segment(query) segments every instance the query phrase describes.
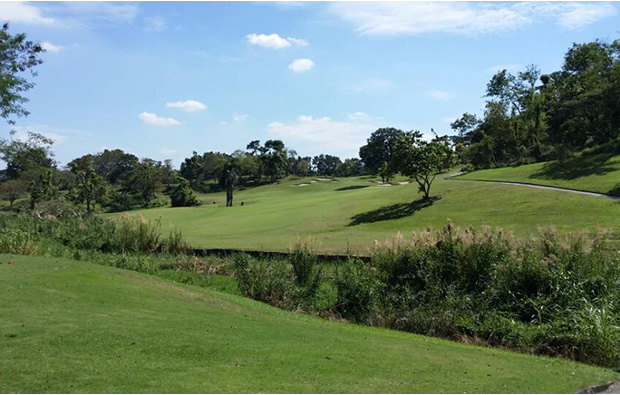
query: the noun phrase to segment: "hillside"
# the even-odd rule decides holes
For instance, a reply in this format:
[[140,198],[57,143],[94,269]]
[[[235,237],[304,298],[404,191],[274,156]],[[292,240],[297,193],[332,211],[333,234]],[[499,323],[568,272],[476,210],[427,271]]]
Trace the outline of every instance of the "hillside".
[[564,162],[552,161],[519,166],[475,171],[460,176],[456,179],[520,182],[590,191],[614,195],[620,195],[620,155],[604,154],[578,156]]
[[[618,375],[608,370],[558,359],[543,358],[472,346],[391,331],[333,322],[281,311],[247,299],[190,286],[182,286],[147,275],[80,262],[56,259],[0,255],[0,285],[4,291],[0,304],[0,392],[59,392],[63,393],[152,392],[430,392],[573,392],[582,387],[615,379]],[[15,265],[5,264],[10,259],[17,261]]]
[[[375,178],[363,177],[339,178],[333,181],[310,179],[285,179],[278,183],[235,192],[235,207],[224,208],[224,193],[201,195],[205,204],[199,207],[181,208],[164,207],[144,210],[132,211],[131,215],[141,215],[150,220],[160,219],[165,227],[177,227],[195,247],[285,250],[300,239],[312,239],[320,251],[330,252],[351,250],[362,253],[376,240],[382,241],[393,237],[399,232],[406,236],[413,230],[442,227],[449,218],[458,226],[477,226],[486,225],[503,228],[525,236],[538,233],[538,227],[554,225],[561,230],[591,229],[599,225],[606,227],[615,226],[620,215],[620,205],[607,199],[483,182],[461,182],[438,176],[430,193],[440,198],[430,203],[421,201],[415,184],[399,185],[404,179],[398,179],[388,186],[380,185]],[[127,215],[120,213],[108,216]]]

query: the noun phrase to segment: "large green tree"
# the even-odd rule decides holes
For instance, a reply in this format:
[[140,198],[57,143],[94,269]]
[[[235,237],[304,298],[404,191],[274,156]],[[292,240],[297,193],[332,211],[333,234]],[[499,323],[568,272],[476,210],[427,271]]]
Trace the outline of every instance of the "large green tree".
[[76,177],[76,181],[74,186],[70,191],[66,198],[78,204],[85,204],[88,215],[92,212],[93,204],[97,202],[101,204],[105,202],[107,193],[107,184],[104,178],[96,173],[93,158],[88,154],[69,163],[68,166],[70,170]]
[[365,166],[368,170],[374,174],[379,174],[380,170],[383,170],[381,176],[383,182],[388,182],[392,175],[396,173],[395,169],[394,152],[397,141],[405,135],[404,131],[394,128],[381,128],[371,134],[367,141],[367,144],[361,147],[359,151],[359,155]]
[[11,125],[16,122],[10,117],[15,116],[20,117],[29,115],[29,112],[22,106],[29,101],[23,94],[35,85],[27,79],[27,75],[37,76],[33,68],[43,62],[39,55],[44,51],[41,46],[37,43],[27,40],[25,33],[13,34],[9,33],[9,26],[6,22],[0,30],[0,117],[6,119]]
[[450,146],[448,137],[437,137],[430,142],[422,139],[422,132],[416,131],[414,132],[408,132],[398,138],[395,148],[395,163],[400,173],[415,180],[419,187],[419,191],[423,194],[423,199],[430,199],[430,194],[431,186],[437,175],[455,164],[455,156]]

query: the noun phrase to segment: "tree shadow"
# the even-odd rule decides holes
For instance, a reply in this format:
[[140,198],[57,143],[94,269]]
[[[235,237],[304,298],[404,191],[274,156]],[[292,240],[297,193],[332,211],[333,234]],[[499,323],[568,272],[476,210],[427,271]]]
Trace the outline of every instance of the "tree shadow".
[[343,191],[352,190],[361,189],[369,187],[369,185],[353,185],[351,186],[343,187],[335,189],[335,191]]
[[610,161],[614,154],[597,154],[595,155],[580,156],[561,162],[557,161],[547,164],[539,171],[531,175],[530,178],[549,179],[562,179],[569,180],[592,175],[603,175],[613,171],[617,170],[618,160]]
[[401,203],[385,206],[378,209],[354,215],[351,219],[351,221],[347,226],[353,226],[365,223],[370,223],[390,220],[402,218],[413,215],[417,211],[430,206],[441,197],[437,196],[434,196],[427,199],[419,199],[413,202]]

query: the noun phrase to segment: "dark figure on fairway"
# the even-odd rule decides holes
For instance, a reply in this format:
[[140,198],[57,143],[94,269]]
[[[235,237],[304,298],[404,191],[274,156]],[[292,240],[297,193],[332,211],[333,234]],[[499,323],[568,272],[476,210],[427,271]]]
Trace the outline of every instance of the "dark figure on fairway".
[[224,167],[222,172],[220,176],[220,184],[226,191],[226,207],[231,207],[233,204],[233,190],[236,183],[238,179],[238,175],[235,171],[235,167],[232,162],[228,162]]

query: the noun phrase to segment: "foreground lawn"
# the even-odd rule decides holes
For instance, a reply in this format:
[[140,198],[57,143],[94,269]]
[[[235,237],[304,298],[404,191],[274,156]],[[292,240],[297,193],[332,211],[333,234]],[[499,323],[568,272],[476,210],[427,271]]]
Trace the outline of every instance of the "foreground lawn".
[[458,177],[458,179],[520,182],[576,189],[611,194],[620,195],[620,155],[602,154],[581,156],[560,163],[555,161],[513,167],[508,167],[476,171]]
[[620,214],[620,203],[611,200],[552,191],[481,182],[465,182],[444,179],[438,175],[431,193],[441,198],[430,204],[422,203],[415,184],[382,186],[369,178],[339,178],[336,182],[286,179],[275,185],[268,185],[235,192],[235,207],[224,207],[224,193],[201,195],[205,205],[188,208],[174,208],[166,207],[130,212],[152,220],[160,218],[165,228],[177,227],[193,246],[207,248],[226,248],[274,250],[285,250],[300,239],[312,239],[318,250],[325,252],[343,252],[348,249],[358,253],[366,253],[375,240],[382,241],[401,233],[406,237],[414,230],[443,227],[450,218],[457,226],[488,225],[514,231],[518,235],[527,236],[538,233],[538,227],[554,225],[560,230],[592,229],[597,226],[614,227]]
[[[600,384],[619,378],[613,371],[563,360],[531,356],[467,345],[386,330],[332,322],[286,312],[244,298],[190,286],[183,286],[147,275],[80,262],[48,258],[0,255],[0,286],[3,291],[0,306],[0,392],[68,392],[72,393],[151,392],[454,392],[573,392],[587,385]],[[18,264],[10,266],[5,263],[13,258]]]

